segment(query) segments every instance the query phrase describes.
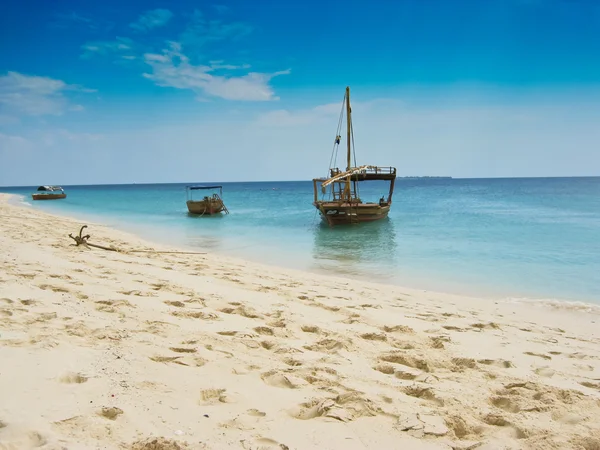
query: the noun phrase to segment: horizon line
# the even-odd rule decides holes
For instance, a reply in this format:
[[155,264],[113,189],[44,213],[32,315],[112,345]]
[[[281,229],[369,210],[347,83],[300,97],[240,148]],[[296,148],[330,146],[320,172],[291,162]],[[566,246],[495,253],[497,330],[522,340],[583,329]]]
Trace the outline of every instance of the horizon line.
[[[301,180],[270,180],[238,181],[221,181],[171,182],[148,182],[108,183],[86,184],[51,184],[56,186],[75,187],[85,186],[89,187],[94,186],[121,186],[144,185],[165,185],[209,183],[218,183],[227,184],[242,183],[246,184],[253,183],[283,183],[306,182],[312,182],[312,179],[303,179]],[[499,180],[522,179],[562,179],[585,178],[600,178],[600,175],[575,175],[553,176],[523,176],[511,177],[507,176],[489,177],[463,177],[441,176],[397,176],[396,179],[431,179],[474,180]],[[37,184],[35,185],[22,185],[0,186],[0,189],[7,188],[26,188],[49,184]]]

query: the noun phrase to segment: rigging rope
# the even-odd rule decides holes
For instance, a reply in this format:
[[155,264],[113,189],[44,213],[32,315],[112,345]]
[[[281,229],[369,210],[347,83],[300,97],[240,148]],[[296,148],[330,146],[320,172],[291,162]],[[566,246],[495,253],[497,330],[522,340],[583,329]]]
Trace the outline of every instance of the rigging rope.
[[[357,167],[356,156],[354,142],[353,125],[351,121],[351,134],[352,148],[354,160],[354,166]],[[360,198],[358,186],[356,182],[354,182],[355,192],[357,198]]]
[[[343,100],[337,128],[336,135],[336,140],[334,141],[331,158],[330,157],[329,169],[333,169],[333,165],[334,161],[337,165],[337,158],[339,146],[338,137],[340,134],[343,121],[343,117],[345,106],[346,98],[346,94],[344,94],[344,98]],[[322,199],[324,199],[325,194],[322,192]],[[329,172],[325,178],[329,178],[330,174]]]

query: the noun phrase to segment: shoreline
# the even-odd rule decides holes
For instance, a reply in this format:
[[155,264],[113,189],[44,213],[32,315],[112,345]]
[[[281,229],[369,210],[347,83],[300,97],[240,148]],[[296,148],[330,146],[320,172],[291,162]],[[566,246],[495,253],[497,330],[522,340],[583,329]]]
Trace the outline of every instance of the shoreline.
[[[478,298],[485,301],[538,303],[556,307],[559,302],[567,308],[571,305],[575,308],[582,309],[587,307],[591,310],[600,310],[600,299],[583,298],[573,298],[567,295],[553,297],[516,292],[509,293],[505,288],[491,288],[489,284],[485,286],[481,283],[474,285],[447,280],[436,283],[431,280],[432,276],[420,275],[408,275],[400,277],[355,271],[338,270],[330,267],[312,267],[308,259],[298,263],[288,258],[284,262],[270,260],[256,256],[256,251],[240,251],[240,248],[250,247],[254,244],[228,246],[224,249],[213,249],[162,238],[162,233],[156,228],[142,226],[142,231],[135,230],[138,224],[111,217],[107,224],[104,216],[82,213],[79,219],[76,213],[57,211],[48,212],[34,209],[39,212],[77,222],[86,221],[91,224],[98,225],[117,230],[143,240],[149,244],[177,248],[189,251],[203,251],[215,256],[260,265],[270,269],[279,268],[313,275],[338,278],[344,280],[359,280],[365,283],[371,283],[436,295],[447,295],[463,297]],[[0,193],[13,199],[14,205],[35,208],[24,195]],[[413,284],[406,279],[419,279]],[[269,254],[276,253],[275,249],[269,249]],[[19,199],[22,205],[18,204]]]
[[[80,221],[9,203],[8,196],[0,193],[0,318],[0,359],[11,362],[0,369],[0,448],[88,449],[93,448],[142,450],[159,449],[348,449],[405,448],[429,450],[480,448],[542,449],[555,448],[579,450],[600,445],[600,334],[600,310],[561,303],[558,307],[430,292],[269,266],[214,254],[127,253],[75,247],[67,233],[79,233]],[[178,247],[155,244],[128,233],[90,222],[91,243],[127,249],[178,251]]]

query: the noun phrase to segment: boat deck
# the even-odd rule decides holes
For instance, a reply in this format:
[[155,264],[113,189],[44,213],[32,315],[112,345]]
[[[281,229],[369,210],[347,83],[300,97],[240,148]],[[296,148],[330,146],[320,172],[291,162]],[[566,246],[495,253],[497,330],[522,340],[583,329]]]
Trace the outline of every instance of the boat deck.
[[[397,176],[395,167],[385,167],[369,166],[360,173],[355,173],[350,176],[351,181],[383,180],[394,180]],[[329,178],[315,178],[313,181],[323,182],[345,173],[336,168],[335,169],[331,169]],[[348,170],[354,170],[352,168]]]

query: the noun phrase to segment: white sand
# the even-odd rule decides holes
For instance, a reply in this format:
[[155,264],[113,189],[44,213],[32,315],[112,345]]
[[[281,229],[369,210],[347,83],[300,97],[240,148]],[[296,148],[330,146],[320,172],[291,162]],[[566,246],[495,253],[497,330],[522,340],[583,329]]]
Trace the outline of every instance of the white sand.
[[[116,253],[73,246],[66,234],[78,232],[79,222],[7,203],[8,196],[0,194],[0,449],[320,449],[571,449],[594,450],[600,449],[600,317],[598,309],[510,303],[446,295],[296,272],[210,255]],[[92,242],[128,249],[156,247],[131,235],[93,224],[88,228]]]

